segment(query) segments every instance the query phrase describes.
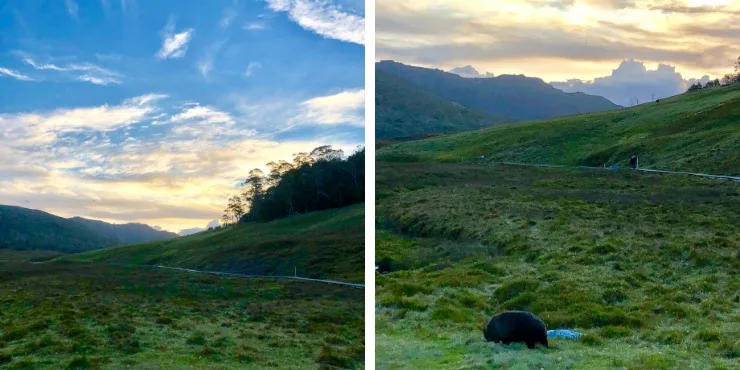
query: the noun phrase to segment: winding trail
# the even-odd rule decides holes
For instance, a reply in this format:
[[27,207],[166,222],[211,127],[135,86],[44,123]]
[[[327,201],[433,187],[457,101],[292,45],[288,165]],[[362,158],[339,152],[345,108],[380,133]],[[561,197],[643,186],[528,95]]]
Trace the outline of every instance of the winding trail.
[[262,278],[289,279],[322,283],[346,286],[354,288],[362,289],[366,288],[364,284],[359,284],[339,281],[305,278],[294,276],[276,276],[254,275],[250,275],[230,273],[225,272],[209,271],[198,270],[158,265],[150,265],[150,267],[157,268],[176,270],[185,272],[205,274],[230,277],[247,278]]
[[[740,177],[736,176],[730,176],[689,172],[671,171],[664,170],[642,169],[639,168],[634,170],[649,173],[672,174],[677,174],[695,176],[713,179],[736,181],[740,182]],[[505,162],[488,162],[505,165],[539,167],[558,168],[570,168],[593,169],[597,169],[608,170],[608,168],[599,167],[581,166],[556,165],[552,164],[537,164],[527,163]]]

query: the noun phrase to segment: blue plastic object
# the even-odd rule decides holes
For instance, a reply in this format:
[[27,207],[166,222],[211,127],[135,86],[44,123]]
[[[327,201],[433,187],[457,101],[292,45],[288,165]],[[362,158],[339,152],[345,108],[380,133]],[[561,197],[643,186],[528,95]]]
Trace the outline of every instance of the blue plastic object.
[[576,339],[577,339],[584,335],[584,334],[571,330],[563,329],[559,329],[561,330],[548,330],[547,332],[547,336],[549,339],[552,338]]
[[619,170],[619,168],[620,168],[618,164],[615,164],[613,165],[609,167],[608,166],[608,170]]

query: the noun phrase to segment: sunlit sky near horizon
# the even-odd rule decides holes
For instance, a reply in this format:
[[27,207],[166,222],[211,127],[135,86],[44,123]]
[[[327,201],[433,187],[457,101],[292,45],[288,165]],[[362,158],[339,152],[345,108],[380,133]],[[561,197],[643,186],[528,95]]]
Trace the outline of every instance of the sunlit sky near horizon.
[[291,160],[294,153],[306,152],[326,143],[350,153],[364,141],[364,2],[360,0],[223,0],[215,1],[71,0],[0,0],[0,203],[38,209],[64,217],[78,216],[117,223],[140,222],[175,232],[191,227],[205,227],[211,220],[219,219],[229,197],[239,191],[234,187],[246,177],[249,170],[275,160]]
[[428,1],[422,0],[396,1],[392,0],[376,0],[376,61],[390,59],[409,64],[446,70],[471,65],[482,75],[520,74],[541,78],[547,82],[562,82],[558,88],[604,95],[619,104],[631,94],[651,95],[671,95],[684,91],[686,85],[705,76],[716,78],[732,71],[733,64],[740,54],[740,21],[740,1],[720,0],[509,0],[483,1],[449,0]]

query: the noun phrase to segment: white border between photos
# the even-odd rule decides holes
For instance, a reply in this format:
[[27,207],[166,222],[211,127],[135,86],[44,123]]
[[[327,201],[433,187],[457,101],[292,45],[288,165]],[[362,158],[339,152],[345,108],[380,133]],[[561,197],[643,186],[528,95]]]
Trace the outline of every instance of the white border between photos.
[[365,0],[365,146],[366,150],[365,165],[366,170],[365,201],[365,369],[375,369],[375,231],[375,124],[375,6],[375,0]]

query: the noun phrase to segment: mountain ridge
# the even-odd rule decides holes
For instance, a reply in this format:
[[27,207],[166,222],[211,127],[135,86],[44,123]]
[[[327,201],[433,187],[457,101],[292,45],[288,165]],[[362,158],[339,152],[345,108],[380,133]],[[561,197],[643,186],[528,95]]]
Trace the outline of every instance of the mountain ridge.
[[543,119],[576,114],[598,112],[622,108],[603,97],[579,93],[566,93],[557,89],[540,78],[517,75],[503,75],[485,78],[467,78],[451,72],[408,65],[390,60],[376,61],[376,68],[400,77],[427,91],[431,92],[443,98],[457,102],[472,109],[480,109],[495,115],[503,116],[522,121]]
[[0,205],[0,249],[35,250],[45,250],[72,253],[101,249],[118,245],[163,240],[177,237],[177,234],[165,231],[159,231],[148,225],[137,223],[115,224],[78,217],[65,218],[44,211],[17,206],[5,205]]

